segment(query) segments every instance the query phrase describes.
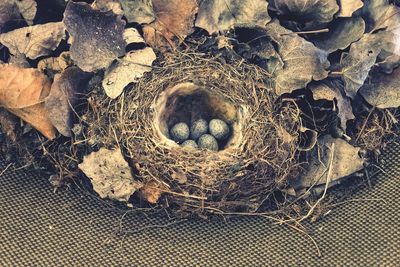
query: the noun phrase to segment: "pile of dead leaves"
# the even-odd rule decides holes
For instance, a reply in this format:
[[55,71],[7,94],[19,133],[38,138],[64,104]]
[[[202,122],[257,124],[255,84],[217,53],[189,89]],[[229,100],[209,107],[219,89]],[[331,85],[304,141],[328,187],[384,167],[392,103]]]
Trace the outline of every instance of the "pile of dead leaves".
[[[49,140],[71,138],[78,133],[73,130],[80,127],[79,115],[87,103],[88,84],[92,77],[98,77],[105,94],[112,99],[120,98],[125,90],[131,89],[146,72],[150,72],[157,57],[167,60],[170,53],[181,53],[190,48],[212,56],[222,56],[226,62],[242,60],[259,66],[268,72],[268,78],[281,102],[295,103],[302,111],[303,125],[299,133],[303,138],[299,148],[299,157],[305,158],[307,163],[302,176],[293,178],[286,190],[288,194],[299,196],[310,192],[309,188],[330,184],[363,169],[366,160],[359,152],[366,149],[379,148],[383,139],[374,138],[372,124],[367,120],[375,118],[383,136],[396,121],[395,111],[400,105],[400,8],[397,1],[383,0],[297,0],[168,0],[121,0],[69,1],[1,0],[0,8],[0,135],[7,135],[8,141],[17,143],[25,136],[45,141],[32,127]],[[130,174],[130,167],[118,150],[103,150],[87,155],[79,167],[93,182],[95,191],[102,197],[127,201],[132,194],[143,185]],[[373,145],[361,142],[365,133],[375,141]],[[157,203],[159,191],[144,199]],[[112,190],[103,187],[105,182],[112,184]],[[382,116],[388,125],[380,125]],[[115,164],[118,168],[106,167]]]

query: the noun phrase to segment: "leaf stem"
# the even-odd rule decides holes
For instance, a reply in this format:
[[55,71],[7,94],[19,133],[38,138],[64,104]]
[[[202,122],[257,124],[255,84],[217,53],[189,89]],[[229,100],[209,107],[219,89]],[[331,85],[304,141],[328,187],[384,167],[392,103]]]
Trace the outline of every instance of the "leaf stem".
[[296,34],[311,34],[320,33],[329,32],[329,29],[328,28],[324,28],[324,29],[317,30],[307,31],[302,31],[296,32],[286,33],[280,34],[281,36],[283,35],[287,35],[295,33]]

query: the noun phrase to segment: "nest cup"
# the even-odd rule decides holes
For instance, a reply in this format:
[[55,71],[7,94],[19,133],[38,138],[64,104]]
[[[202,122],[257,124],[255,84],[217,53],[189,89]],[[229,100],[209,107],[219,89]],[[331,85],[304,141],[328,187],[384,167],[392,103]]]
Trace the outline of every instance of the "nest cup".
[[216,118],[227,122],[230,128],[230,137],[219,144],[220,151],[228,149],[235,149],[239,147],[243,138],[242,130],[244,118],[246,117],[248,108],[244,105],[240,105],[234,104],[215,90],[212,92],[205,87],[199,86],[193,83],[182,83],[168,88],[160,94],[153,106],[155,113],[153,126],[156,135],[162,144],[175,147],[180,146],[171,140],[168,133],[170,128],[177,123],[184,122],[189,125],[199,119],[204,119],[208,121]]

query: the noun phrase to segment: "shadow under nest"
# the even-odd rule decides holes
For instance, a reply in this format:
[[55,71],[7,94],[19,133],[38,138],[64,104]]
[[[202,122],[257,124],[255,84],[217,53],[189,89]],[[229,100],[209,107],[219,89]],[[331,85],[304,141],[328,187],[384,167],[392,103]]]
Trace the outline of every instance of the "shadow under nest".
[[[172,54],[154,67],[153,71],[114,101],[106,97],[101,86],[96,87],[88,96],[88,110],[81,118],[85,127],[81,140],[77,139],[74,143],[81,147],[86,142],[86,149],[96,151],[100,148],[120,148],[130,165],[136,178],[146,185],[147,192],[137,192],[129,199],[136,208],[146,206],[151,202],[175,213],[185,212],[202,214],[212,212],[256,212],[262,210],[276,208],[276,204],[269,201],[274,193],[285,187],[289,179],[295,178],[300,170],[297,150],[299,139],[298,131],[301,126],[300,112],[293,103],[281,103],[270,86],[267,73],[258,67],[241,62],[227,64],[217,58],[210,58],[194,53],[177,53]],[[181,121],[189,122],[199,117],[216,117],[228,122],[232,130],[232,137],[222,145],[222,149],[218,151],[185,149],[168,138],[168,127],[172,124]],[[148,194],[149,189],[162,194],[151,201],[144,201],[143,194]],[[76,158],[80,163],[83,158]]]

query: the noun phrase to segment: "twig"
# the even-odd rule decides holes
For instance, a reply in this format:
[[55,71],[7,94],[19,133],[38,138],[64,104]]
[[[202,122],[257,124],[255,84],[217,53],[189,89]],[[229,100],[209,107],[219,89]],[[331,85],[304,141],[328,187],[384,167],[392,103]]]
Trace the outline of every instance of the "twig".
[[375,108],[375,107],[374,105],[366,118],[360,131],[359,134],[358,134],[356,139],[355,142],[359,142],[358,141],[362,134],[365,129],[367,123],[369,119]]
[[14,163],[9,163],[11,164],[8,164],[4,170],[0,172],[0,178],[13,164]]

